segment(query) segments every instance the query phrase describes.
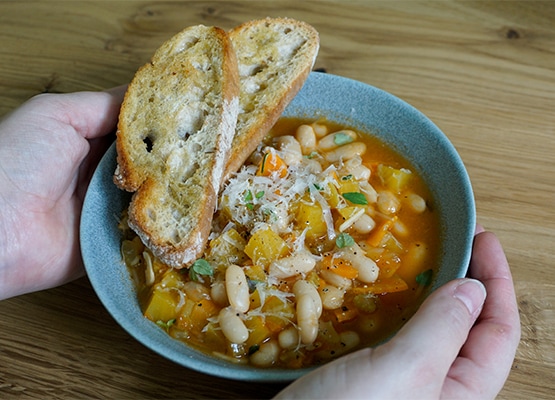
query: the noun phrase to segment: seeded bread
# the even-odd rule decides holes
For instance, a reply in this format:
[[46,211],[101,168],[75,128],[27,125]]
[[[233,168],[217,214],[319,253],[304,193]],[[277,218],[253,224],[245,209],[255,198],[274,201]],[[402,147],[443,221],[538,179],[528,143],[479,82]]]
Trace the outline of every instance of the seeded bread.
[[119,188],[134,192],[129,209],[129,225],[138,234],[145,245],[162,261],[176,268],[186,267],[196,260],[202,253],[209,234],[219,188],[235,131],[239,106],[239,81],[236,57],[228,33],[218,28],[199,25],[185,29],[162,45],[155,53],[150,62],[139,69],[129,86],[120,113],[116,143],[118,164],[113,180]]
[[240,80],[240,108],[236,132],[224,174],[224,181],[237,171],[262,140],[280,116],[285,108],[302,87],[314,64],[319,48],[319,36],[317,31],[307,23],[288,18],[266,18],[245,23],[229,31],[237,56]]

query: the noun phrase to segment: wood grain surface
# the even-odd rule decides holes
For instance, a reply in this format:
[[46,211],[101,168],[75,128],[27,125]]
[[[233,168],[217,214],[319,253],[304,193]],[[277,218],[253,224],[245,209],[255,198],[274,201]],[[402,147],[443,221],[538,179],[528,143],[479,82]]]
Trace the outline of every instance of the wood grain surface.
[[[230,28],[246,20],[268,16],[287,16],[311,22],[321,34],[321,49],[315,67],[374,85],[404,99],[429,116],[452,141],[466,165],[474,187],[479,222],[500,236],[513,271],[522,321],[522,340],[509,378],[499,399],[550,399],[555,397],[555,111],[555,2],[520,1],[295,1],[204,1],[200,2],[122,1],[0,1],[0,117],[37,93],[104,89],[129,82],[135,72],[162,42],[186,26],[200,23]],[[282,386],[221,380],[182,368],[146,349],[121,329],[100,303],[86,277],[62,287],[0,302],[0,398],[265,398],[274,395]]]

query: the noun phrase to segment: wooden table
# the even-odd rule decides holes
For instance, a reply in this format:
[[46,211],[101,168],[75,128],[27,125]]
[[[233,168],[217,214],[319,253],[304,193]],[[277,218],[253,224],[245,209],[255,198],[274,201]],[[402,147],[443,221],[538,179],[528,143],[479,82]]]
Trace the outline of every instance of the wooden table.
[[[474,186],[479,222],[499,234],[513,269],[522,321],[522,340],[508,381],[499,399],[546,399],[555,397],[555,251],[555,2],[354,1],[160,2],[151,1],[61,2],[1,1],[0,6],[0,116],[37,93],[103,89],[126,83],[162,42],[186,26],[200,23],[230,28],[243,21],[268,16],[289,16],[312,23],[321,33],[321,50],[315,67],[374,85],[407,101],[429,116],[448,136],[464,160]],[[182,368],[149,351],[124,332],[102,306],[86,278],[61,287],[0,302],[0,398],[260,398],[273,396],[282,386],[225,381]]]

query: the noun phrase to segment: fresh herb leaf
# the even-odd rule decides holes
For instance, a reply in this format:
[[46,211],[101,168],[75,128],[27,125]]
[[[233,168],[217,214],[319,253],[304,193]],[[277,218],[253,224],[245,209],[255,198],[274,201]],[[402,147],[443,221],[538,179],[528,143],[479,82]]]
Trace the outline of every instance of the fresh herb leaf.
[[351,180],[353,176],[352,174],[347,174],[349,175],[346,175],[342,177],[341,178],[342,181],[346,181]]
[[427,270],[421,273],[416,276],[416,282],[420,285],[424,286],[428,286],[431,282],[432,280],[433,272],[432,268]]
[[214,271],[210,263],[204,259],[198,259],[189,269],[189,277],[194,281],[198,281],[201,276],[212,276]]
[[313,186],[316,190],[320,191],[323,190],[323,187],[320,185],[316,183],[314,183]]
[[336,244],[338,248],[343,248],[353,246],[355,242],[353,238],[353,237],[346,233],[340,233],[336,238]]
[[268,156],[269,158],[270,153],[268,152],[266,152],[263,157],[262,164],[261,162],[260,169],[260,173],[262,173],[262,175],[265,171],[265,167]]
[[265,193],[264,191],[260,191],[255,194],[256,199],[259,199],[263,197]]
[[251,346],[250,345],[248,352],[248,354],[249,356],[255,353],[260,349],[260,345],[256,344],[255,344]]
[[156,324],[168,332],[170,328],[176,321],[176,319],[171,319],[166,322],[165,322],[161,320],[156,321]]
[[335,144],[339,146],[353,142],[354,140],[352,137],[347,134],[342,132],[335,133],[333,139]]
[[343,193],[342,196],[347,200],[354,204],[365,205],[369,204],[366,198],[363,193],[357,192],[346,192],[348,193]]
[[246,202],[246,206],[249,210],[253,210],[254,208],[254,204],[252,203],[253,197],[252,191],[248,189],[244,197],[244,201]]

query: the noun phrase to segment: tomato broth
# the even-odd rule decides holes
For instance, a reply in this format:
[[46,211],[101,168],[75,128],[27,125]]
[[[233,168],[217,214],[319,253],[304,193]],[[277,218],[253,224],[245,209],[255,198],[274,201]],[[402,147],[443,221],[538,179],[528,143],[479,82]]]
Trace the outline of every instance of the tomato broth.
[[144,315],[173,337],[208,354],[234,362],[263,367],[298,368],[320,364],[361,347],[374,346],[387,339],[412,316],[430,288],[437,266],[439,242],[439,218],[426,184],[406,160],[374,136],[324,120],[314,121],[282,118],[238,172],[229,180],[221,191],[209,241],[203,257],[188,268],[174,270],[158,261],[128,227],[124,216],[120,227],[126,235],[122,243],[123,257],[136,284],[139,299]]

